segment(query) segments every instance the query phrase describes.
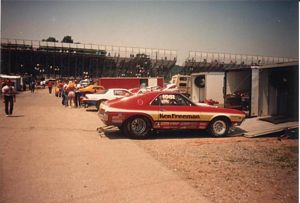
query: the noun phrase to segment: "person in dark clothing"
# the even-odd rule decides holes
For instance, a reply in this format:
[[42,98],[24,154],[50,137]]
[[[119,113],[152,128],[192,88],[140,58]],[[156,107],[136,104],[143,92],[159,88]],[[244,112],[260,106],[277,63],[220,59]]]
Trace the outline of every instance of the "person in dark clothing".
[[4,87],[2,89],[2,93],[5,105],[5,110],[6,116],[12,115],[13,112],[14,102],[16,102],[16,97],[15,90],[11,81],[8,81]]
[[31,81],[30,84],[30,89],[32,93],[34,93],[35,87],[35,81]]
[[80,90],[81,86],[79,83],[78,84],[76,80],[75,82],[76,86],[75,93],[75,104],[76,108],[80,107],[81,103],[80,105],[80,98],[81,94]]
[[23,91],[26,91],[26,83],[27,82],[23,81]]

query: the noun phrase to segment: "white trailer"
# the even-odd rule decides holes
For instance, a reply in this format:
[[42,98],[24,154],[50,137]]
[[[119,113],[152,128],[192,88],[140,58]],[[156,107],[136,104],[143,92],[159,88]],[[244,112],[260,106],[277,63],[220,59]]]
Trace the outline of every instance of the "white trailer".
[[221,107],[224,103],[223,89],[224,83],[224,72],[202,72],[204,73],[199,73],[191,74],[191,85],[192,89],[191,94],[191,98],[193,102],[203,102],[203,101],[212,99],[213,100],[219,102],[219,103]]
[[298,86],[299,74],[298,66],[299,66],[298,62],[288,62],[284,63],[258,66],[250,66],[245,68],[229,69],[225,71],[225,107],[239,109],[245,112],[249,117],[260,116],[283,116],[298,117],[298,104],[299,98],[298,93],[299,91]]
[[23,78],[20,76],[14,76],[10,75],[0,74],[0,84],[1,82],[2,81],[6,80],[10,80],[15,83],[14,84],[15,89],[19,91],[20,89],[21,91],[21,87],[23,84]]

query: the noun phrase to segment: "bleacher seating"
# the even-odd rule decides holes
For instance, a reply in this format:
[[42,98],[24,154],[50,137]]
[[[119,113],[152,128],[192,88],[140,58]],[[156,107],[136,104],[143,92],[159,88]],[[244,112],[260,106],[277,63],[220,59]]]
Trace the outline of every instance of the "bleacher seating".
[[183,69],[181,70],[181,74],[189,74],[203,72],[223,72],[230,69],[238,69],[251,68],[251,66],[256,66],[272,64],[285,62],[298,61],[298,59],[287,58],[271,57],[256,56],[235,54],[223,53],[198,52],[197,52],[194,51],[189,53],[189,58],[185,61]]
[[[35,71],[34,67],[38,64],[45,69],[45,74],[51,74],[49,66],[59,67],[59,75],[67,77],[68,76],[79,76],[85,72],[86,72],[93,77],[133,77],[162,76],[166,75],[171,68],[176,64],[177,55],[176,51],[155,49],[121,47],[98,45],[73,43],[75,44],[65,43],[55,43],[51,42],[27,40],[1,39],[1,49],[3,53],[2,58],[2,71],[5,73],[17,73],[16,64],[23,64],[26,69],[25,71],[31,74],[39,74]],[[14,60],[9,62],[8,56],[13,56]],[[17,50],[22,50],[22,52],[17,52]]]

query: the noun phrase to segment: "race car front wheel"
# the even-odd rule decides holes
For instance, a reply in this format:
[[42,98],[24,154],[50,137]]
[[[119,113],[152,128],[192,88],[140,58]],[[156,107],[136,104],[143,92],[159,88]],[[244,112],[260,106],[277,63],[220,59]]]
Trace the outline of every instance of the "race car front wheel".
[[127,135],[128,136],[132,138],[139,139],[147,138],[148,137],[150,133],[151,127],[150,121],[146,118],[144,117],[134,117],[127,120],[123,128],[125,129],[123,130]]
[[105,100],[100,100],[96,102],[96,108],[98,112],[100,107],[100,106],[102,102],[107,101]]
[[228,133],[229,128],[229,124],[227,120],[228,119],[220,118],[216,118],[212,120],[209,126],[209,129],[208,129],[211,135],[215,137],[222,137],[227,135]]

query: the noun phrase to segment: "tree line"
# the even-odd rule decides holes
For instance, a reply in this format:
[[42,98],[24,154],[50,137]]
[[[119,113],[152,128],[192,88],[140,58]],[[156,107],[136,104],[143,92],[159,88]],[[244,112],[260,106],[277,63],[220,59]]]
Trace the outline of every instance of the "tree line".
[[[61,42],[64,43],[73,43],[73,40],[71,36],[67,35],[68,36],[64,36]],[[42,41],[51,42],[60,42],[54,37],[49,37],[46,39],[42,39]]]

